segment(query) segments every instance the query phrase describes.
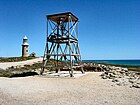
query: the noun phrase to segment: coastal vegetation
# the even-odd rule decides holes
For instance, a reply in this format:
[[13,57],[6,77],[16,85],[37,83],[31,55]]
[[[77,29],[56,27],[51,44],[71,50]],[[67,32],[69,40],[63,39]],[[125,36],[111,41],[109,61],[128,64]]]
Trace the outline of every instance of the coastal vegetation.
[[[12,66],[10,67],[5,70],[0,69],[0,77],[19,77],[24,76],[39,75],[40,69],[41,71],[42,63],[43,62],[39,62],[31,65],[17,66],[13,67],[15,66]],[[85,63],[83,62],[85,72],[86,71],[91,71],[89,72],[98,71],[102,71],[102,69],[99,65],[113,66],[117,67],[121,67],[128,68],[129,71],[133,71],[140,75],[140,66],[123,65],[108,64],[102,63]],[[11,58],[0,58],[0,62],[13,62],[24,61],[36,58],[34,57],[25,57],[27,58],[19,57],[13,57]],[[48,62],[51,64],[52,64],[57,61],[54,60],[52,59]],[[50,71],[54,71],[53,67],[52,69],[44,68]],[[63,63],[62,61],[61,63]]]
[[36,63],[32,65],[24,65],[23,67],[19,66],[13,67],[15,66],[12,66],[5,70],[1,69],[0,70],[0,77],[21,77],[34,75],[38,75],[38,71],[37,70],[41,68],[42,64],[43,63]]
[[31,56],[30,56],[28,57],[0,57],[0,62],[16,62],[30,60],[36,58]]

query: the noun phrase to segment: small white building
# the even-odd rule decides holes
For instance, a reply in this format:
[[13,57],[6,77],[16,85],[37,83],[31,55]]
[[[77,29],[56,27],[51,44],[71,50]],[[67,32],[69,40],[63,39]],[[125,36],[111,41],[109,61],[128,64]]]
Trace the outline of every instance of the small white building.
[[29,46],[28,41],[28,37],[27,39],[26,34],[23,39],[22,50],[22,57],[28,57],[28,48]]

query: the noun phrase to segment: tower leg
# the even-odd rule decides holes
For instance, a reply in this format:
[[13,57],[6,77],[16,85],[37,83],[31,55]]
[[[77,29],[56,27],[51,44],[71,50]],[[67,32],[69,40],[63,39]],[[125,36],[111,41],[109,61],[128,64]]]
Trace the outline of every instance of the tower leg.
[[61,69],[56,69],[56,73],[58,73],[60,70]]
[[86,73],[85,72],[82,66],[81,69],[82,74]]
[[42,69],[41,67],[40,75],[42,75],[44,71],[44,66]]
[[70,77],[74,77],[73,72],[75,70],[71,69],[70,73]]
[[40,75],[42,75],[44,71],[46,61],[44,60],[43,59],[43,63],[40,73]]

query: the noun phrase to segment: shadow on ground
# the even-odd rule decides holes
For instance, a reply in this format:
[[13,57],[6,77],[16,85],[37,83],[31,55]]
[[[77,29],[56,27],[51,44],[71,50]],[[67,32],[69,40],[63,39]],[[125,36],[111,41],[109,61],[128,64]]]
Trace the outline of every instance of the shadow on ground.
[[14,74],[10,76],[10,78],[15,77],[22,77],[31,76],[38,75],[38,73],[34,72],[24,72],[20,74]]

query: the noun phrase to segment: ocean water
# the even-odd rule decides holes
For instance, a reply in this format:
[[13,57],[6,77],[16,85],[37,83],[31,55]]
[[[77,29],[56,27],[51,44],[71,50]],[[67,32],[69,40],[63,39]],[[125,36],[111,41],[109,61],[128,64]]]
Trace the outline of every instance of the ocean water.
[[126,65],[136,66],[140,66],[140,60],[82,60],[82,62],[91,62],[100,63],[113,64]]

